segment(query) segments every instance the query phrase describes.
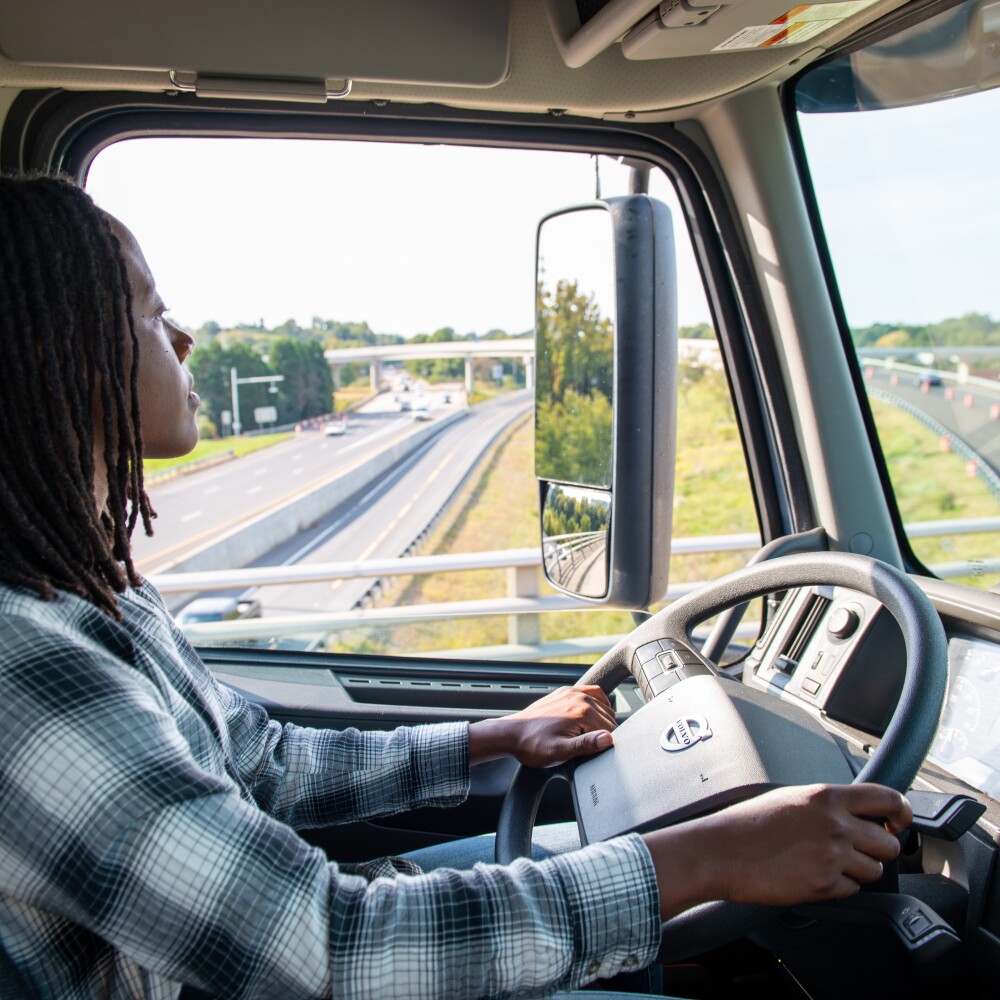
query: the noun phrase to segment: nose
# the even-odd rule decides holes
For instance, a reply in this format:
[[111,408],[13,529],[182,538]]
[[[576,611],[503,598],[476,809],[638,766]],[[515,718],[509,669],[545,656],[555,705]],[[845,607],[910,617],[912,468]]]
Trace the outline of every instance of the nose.
[[176,326],[170,320],[166,321],[167,327],[170,333],[171,342],[179,360],[183,362],[189,357],[193,350],[194,346],[194,340],[190,335]]

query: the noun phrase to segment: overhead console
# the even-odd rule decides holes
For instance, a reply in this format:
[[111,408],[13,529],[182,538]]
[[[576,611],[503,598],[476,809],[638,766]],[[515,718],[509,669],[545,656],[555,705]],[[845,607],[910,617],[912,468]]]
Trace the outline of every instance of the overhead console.
[[767,626],[744,663],[744,683],[780,696],[798,700],[823,711],[832,718],[878,736],[883,734],[901,691],[905,665],[905,649],[898,626],[875,598],[838,587],[819,586],[785,592],[769,604]]
[[623,56],[634,61],[709,54],[718,52],[763,50],[805,45],[827,47],[831,34],[845,22],[869,10],[869,18],[899,4],[887,4],[882,0],[851,0],[847,2],[797,4],[788,0],[612,0],[604,4],[579,0],[544,0],[555,40],[568,67],[580,68],[619,40]]

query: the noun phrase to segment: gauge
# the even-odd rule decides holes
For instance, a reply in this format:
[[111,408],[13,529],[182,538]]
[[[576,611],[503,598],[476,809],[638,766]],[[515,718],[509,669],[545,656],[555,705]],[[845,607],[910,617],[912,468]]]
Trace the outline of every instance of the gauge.
[[980,722],[981,710],[981,700],[975,684],[967,678],[959,676],[952,678],[949,690],[943,718],[950,727],[954,727],[969,735],[975,732]]
[[951,762],[966,756],[968,749],[968,741],[966,737],[958,728],[948,726],[939,730],[931,750],[931,756],[942,762]]

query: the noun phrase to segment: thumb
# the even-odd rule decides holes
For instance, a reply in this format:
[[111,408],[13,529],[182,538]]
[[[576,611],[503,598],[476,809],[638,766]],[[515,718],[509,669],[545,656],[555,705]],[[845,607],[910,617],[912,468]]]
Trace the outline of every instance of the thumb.
[[586,733],[565,741],[564,748],[567,759],[584,756],[589,756],[609,748],[613,745],[613,738],[610,732],[601,730]]

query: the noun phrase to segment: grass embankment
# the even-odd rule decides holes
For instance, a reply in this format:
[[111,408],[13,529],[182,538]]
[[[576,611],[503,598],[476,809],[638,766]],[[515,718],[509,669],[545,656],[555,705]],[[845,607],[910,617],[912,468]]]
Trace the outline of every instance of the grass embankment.
[[334,395],[334,413],[340,413],[346,410],[351,410],[373,396],[373,391],[367,382],[361,383],[360,382],[346,387],[336,389]]
[[[941,519],[987,517],[1000,515],[1000,504],[977,475],[969,476],[964,457],[942,449],[940,438],[913,416],[879,399],[869,399],[872,409],[896,498],[904,524]],[[911,543],[915,555],[927,566],[966,560],[975,568],[978,560],[995,556],[1000,549],[1000,532],[914,538]],[[967,577],[952,578],[958,582],[981,588],[991,586],[1000,581],[1000,575],[971,572]]]
[[[683,390],[679,416],[679,438],[686,446],[678,453],[674,534],[679,537],[753,531],[757,526],[740,443],[724,385],[707,378]],[[448,512],[424,545],[424,553],[455,553],[539,546],[538,487],[534,474],[533,424],[526,418],[488,454],[457,495]],[[391,644],[385,631],[371,632],[363,643],[367,651],[394,648],[412,651],[497,645],[508,642],[508,621],[504,616],[425,623],[392,629]],[[479,570],[466,572],[398,578],[382,605],[403,605],[459,601],[508,595],[507,570]],[[539,635],[543,642],[572,637],[629,632],[635,626],[628,612],[596,610],[542,614]],[[674,558],[671,568],[672,579],[711,579],[746,562],[742,553]],[[538,593],[555,593],[544,581],[539,568]],[[572,658],[591,663],[592,655]]]
[[[711,373],[680,391],[673,529],[674,539],[758,531],[743,452],[723,375]],[[538,546],[538,489],[534,474],[532,421],[524,420],[489,453],[466,482],[423,548],[423,554],[483,551]],[[913,417],[873,401],[875,411],[904,522],[998,514],[998,505],[979,479],[967,477],[963,458],[940,450],[938,438]],[[344,632],[339,648],[372,652],[421,651],[503,644],[508,641],[506,617],[459,619],[388,629]],[[507,570],[476,571],[398,578],[380,603],[385,606],[458,601],[507,596]],[[628,632],[633,626],[630,614],[596,610],[541,615],[541,640]],[[749,552],[675,556],[671,561],[671,582],[708,581],[746,564]],[[996,551],[997,536],[982,535],[915,540],[915,551],[929,564]],[[552,593],[539,571],[539,593]],[[573,659],[590,663],[594,657],[582,656]]]
[[216,456],[231,451],[237,456],[253,452],[285,440],[293,435],[286,433],[280,433],[247,437],[229,437],[222,439],[208,439],[199,441],[194,450],[186,456],[173,459],[146,459],[143,463],[144,474],[148,476],[164,472],[195,461]]

